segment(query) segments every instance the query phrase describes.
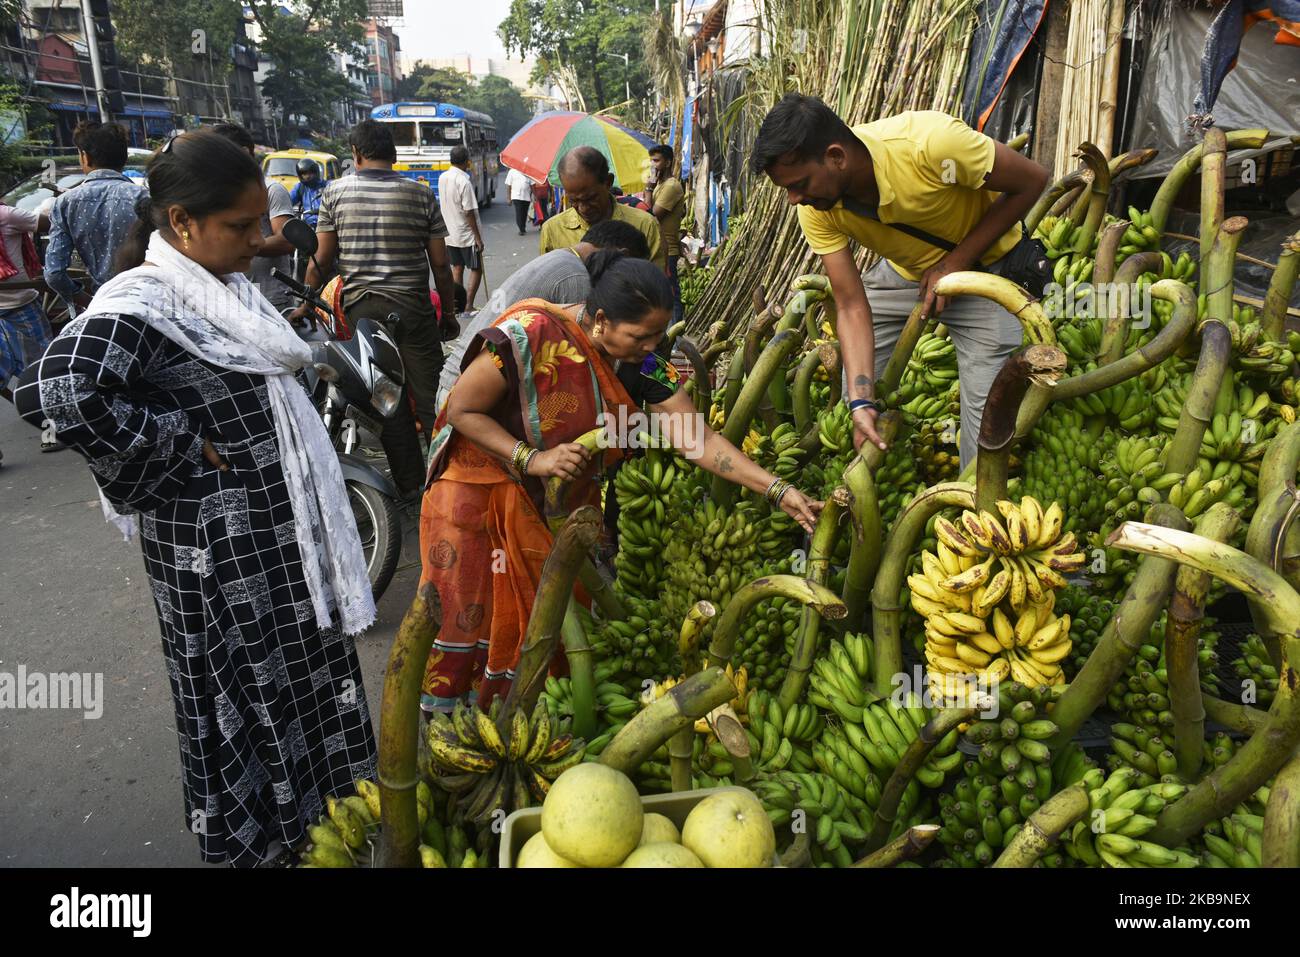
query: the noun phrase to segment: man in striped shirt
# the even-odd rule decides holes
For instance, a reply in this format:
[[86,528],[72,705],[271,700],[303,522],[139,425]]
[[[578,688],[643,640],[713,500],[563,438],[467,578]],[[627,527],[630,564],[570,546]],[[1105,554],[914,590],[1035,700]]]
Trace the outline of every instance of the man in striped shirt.
[[[455,338],[454,291],[445,242],[447,234],[433,190],[392,170],[397,155],[390,128],[370,119],[356,125],[349,136],[356,173],[331,181],[322,194],[317,228],[319,268],[327,274],[336,261],[343,283],[343,306],[350,319],[369,318],[383,322],[391,311],[402,317],[394,332],[422,432],[429,439],[436,415],[435,399],[443,360],[440,331],[429,293],[430,269],[444,309],[444,329]],[[384,426],[383,442],[400,495],[418,497],[424,482],[423,458],[407,403],[402,403]],[[323,278],[315,263],[308,266],[306,283],[318,289]],[[299,322],[308,313],[305,304],[290,317]]]

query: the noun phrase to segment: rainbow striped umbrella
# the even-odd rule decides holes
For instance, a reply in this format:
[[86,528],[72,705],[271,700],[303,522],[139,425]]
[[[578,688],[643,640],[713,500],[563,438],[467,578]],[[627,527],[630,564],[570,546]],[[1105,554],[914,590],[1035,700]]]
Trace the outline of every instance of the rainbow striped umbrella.
[[649,137],[626,127],[607,117],[574,111],[550,111],[537,116],[519,130],[500,153],[501,161],[505,166],[516,169],[536,181],[547,180],[552,186],[561,186],[556,166],[567,151],[578,146],[593,146],[607,158],[617,186],[627,194],[645,189],[648,168],[648,149],[655,144]]

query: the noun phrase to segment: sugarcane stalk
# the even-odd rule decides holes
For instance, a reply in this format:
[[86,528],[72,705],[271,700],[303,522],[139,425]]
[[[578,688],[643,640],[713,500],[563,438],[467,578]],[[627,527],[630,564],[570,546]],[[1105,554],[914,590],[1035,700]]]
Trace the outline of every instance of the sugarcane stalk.
[[928,317],[923,310],[923,303],[918,302],[912,309],[902,329],[883,374],[876,384],[875,395],[885,399],[898,388],[907,365],[922,334],[928,321]]
[[[712,603],[702,600],[696,602],[685,618],[679,637],[679,650],[684,666],[684,677],[690,677],[700,671],[701,663],[698,648],[704,626],[716,615],[716,608]],[[674,791],[690,790],[692,786],[693,726],[688,726],[675,734],[669,742],[670,774]]]
[[877,493],[871,470],[861,455],[854,457],[843,474],[849,496],[849,513],[852,531],[850,556],[843,585],[842,596],[846,609],[845,621],[848,628],[857,629],[863,621],[870,594],[870,587],[880,563],[881,541],[881,519]]
[[378,862],[380,867],[420,867],[419,847],[420,841],[416,792],[419,779],[417,754],[420,729],[420,694],[429,654],[441,627],[442,613],[438,592],[430,581],[419,587],[400,624],[390,652],[384,680],[377,775],[381,798],[381,822]]
[[972,271],[958,271],[943,276],[933,287],[939,296],[950,297],[965,295],[979,295],[994,301],[1018,319],[1024,327],[1026,336],[1030,344],[1057,345],[1057,340],[1051,322],[1047,318],[1038,302],[1030,297],[1022,288],[1009,280],[991,273]]
[[1256,708],[1241,704],[1225,701],[1203,693],[1202,702],[1208,719],[1224,727],[1228,730],[1250,735],[1264,727],[1267,719],[1267,713]]
[[743,586],[736,591],[717,620],[708,652],[708,665],[723,667],[730,662],[745,619],[754,606],[766,599],[781,597],[809,606],[824,618],[835,620],[845,618],[846,608],[837,595],[824,586],[793,575],[772,575],[759,578]]
[[562,625],[581,563],[596,540],[603,524],[602,512],[591,506],[584,506],[575,510],[556,534],[551,552],[546,559],[539,576],[538,586],[525,632],[515,678],[497,719],[497,730],[508,741],[514,711],[520,709],[530,715],[542,690],[553,654],[560,641]]
[[987,705],[983,702],[976,706],[961,708],[948,708],[941,710],[922,727],[917,737],[910,743],[892,772],[882,792],[880,801],[874,814],[874,823],[863,848],[870,853],[884,845],[894,824],[895,815],[905,791],[938,742],[959,725],[974,720]]
[[1175,560],[1207,572],[1227,584],[1260,600],[1269,626],[1283,638],[1283,660],[1278,689],[1264,727],[1254,734],[1226,764],[1219,768],[1159,815],[1156,826],[1146,838],[1166,846],[1177,846],[1214,818],[1228,813],[1282,767],[1292,757],[1300,740],[1300,702],[1296,695],[1296,665],[1300,660],[1300,597],[1279,574],[1251,556],[1229,546],[1187,532],[1127,521],[1108,538],[1107,545]]
[[661,697],[646,707],[628,722],[609,742],[600,754],[599,762],[631,776],[659,748],[681,730],[692,728],[695,721],[731,699],[735,692],[733,684],[721,667],[710,667],[673,686]]
[[[1205,731],[1205,711],[1202,703],[1198,663],[1199,637],[1204,621],[1204,607],[1211,578],[1207,572],[1185,566],[1178,569],[1167,618],[1165,644],[1170,705],[1174,723],[1174,752],[1177,758],[1180,776],[1189,781],[1195,780],[1202,762]],[[1230,541],[1240,523],[1240,514],[1225,503],[1215,503],[1202,517],[1196,527],[1196,533],[1220,542]]]
[[1090,804],[1087,792],[1080,785],[1073,785],[1054,795],[1033,813],[1008,844],[991,866],[995,868],[1029,868],[1059,840],[1063,833],[1088,814]]
[[[777,699],[785,712],[799,700],[817,654],[822,618],[813,608],[804,608],[801,613],[800,623],[790,661]],[[806,578],[816,584],[825,586],[829,573],[829,566],[840,528],[840,519],[848,502],[848,489],[838,488],[826,501],[812,535],[806,566]]]
[[[1124,354],[1128,336],[1128,315],[1134,304],[1129,296],[1108,293],[1105,298],[1106,311],[1101,342],[1099,349],[1098,366],[1104,366],[1117,362]],[[1158,252],[1143,252],[1129,256],[1116,270],[1113,285],[1115,289],[1131,289],[1142,274],[1151,271],[1160,271],[1162,260]]]
[[[1285,559],[1295,552],[1296,536],[1292,533],[1297,497],[1288,486],[1300,470],[1300,421],[1286,425],[1271,439],[1260,466],[1257,485],[1258,503],[1247,532],[1245,548],[1250,555],[1282,574],[1293,588],[1300,590],[1300,580],[1285,568]],[[1262,619],[1262,610],[1251,605],[1252,616],[1258,626]],[[1272,636],[1262,635],[1267,645]]]
[[708,366],[698,348],[691,338],[683,336],[676,340],[675,347],[681,350],[693,367],[694,397],[694,402],[698,412],[707,415],[710,409],[712,401],[712,387],[710,383]]
[[[742,445],[752,419],[760,403],[766,395],[768,385],[780,372],[787,358],[799,344],[799,336],[790,330],[782,330],[774,335],[745,381],[734,407],[728,414],[721,434],[737,448]],[[740,488],[722,476],[714,476],[709,496],[721,508],[729,508]]]
[[1224,220],[1225,181],[1227,152],[1227,138],[1221,129],[1212,127],[1206,130],[1202,142],[1202,154],[1200,174],[1200,258],[1204,261],[1210,253]]
[[1091,143],[1085,142],[1079,147],[1078,154],[1085,165],[1092,173],[1086,216],[1080,228],[1075,232],[1073,250],[1077,255],[1086,256],[1090,253],[1092,241],[1103,219],[1110,189],[1110,169],[1107,159],[1097,147]]
[[1024,219],[1024,225],[1031,236],[1043,218],[1056,202],[1068,193],[1083,188],[1088,184],[1082,170],[1075,170],[1049,186],[1032,207]]
[[1300,756],[1292,756],[1277,774],[1270,787],[1263,822],[1261,863],[1265,868],[1300,868]]
[[921,855],[937,837],[941,828],[935,824],[919,824],[910,828],[896,839],[873,853],[853,863],[852,868],[890,868]]
[[597,736],[594,668],[592,652],[586,631],[578,615],[576,602],[570,594],[568,606],[561,625],[561,640],[569,667],[573,716],[572,723],[572,734],[589,742]]
[[923,536],[929,520],[940,511],[949,507],[973,509],[975,501],[975,487],[968,483],[940,483],[925,490],[913,498],[899,514],[886,541],[879,570],[873,586],[871,598],[876,693],[885,698],[892,693],[894,675],[903,673],[901,641],[902,618],[907,606],[901,600],[908,560]]
[[[1201,166],[1204,144],[1198,143],[1187,151],[1173,166],[1162,182],[1153,200],[1149,210],[1153,227],[1163,233],[1173,203],[1186,181]],[[1226,132],[1226,144],[1228,149],[1257,149],[1265,144],[1269,136],[1269,131],[1265,129],[1252,129]]]
[[797,370],[792,392],[792,408],[796,431],[803,435],[811,428],[815,430],[815,415],[812,409],[811,388],[817,368],[825,368],[832,389],[831,404],[839,400],[836,395],[840,390],[841,369],[839,343],[828,341],[820,343],[805,354]]
[[[1174,562],[1161,558],[1148,558],[1140,563],[1133,581],[1101,635],[1096,646],[1058,701],[1052,713],[1052,719],[1061,730],[1048,744],[1053,751],[1067,745],[1090,715],[1105,702],[1110,691],[1123,674],[1126,666],[1149,636],[1151,627],[1167,603],[1172,590],[1177,567]],[[1188,528],[1188,521],[1180,509],[1167,502],[1152,507],[1148,514],[1152,521],[1179,528]]]
[[1197,464],[1202,437],[1213,418],[1217,395],[1229,371],[1232,348],[1230,334],[1225,324],[1216,319],[1207,319],[1200,326],[1201,345],[1199,358],[1179,418],[1179,424],[1167,448],[1165,459],[1167,471],[1188,472]]
[[1016,432],[1017,414],[1032,382],[1048,390],[1067,368],[1067,358],[1064,352],[1053,345],[1030,345],[1018,349],[1009,356],[998,372],[988,394],[979,432],[976,466],[976,507],[997,514],[996,501],[1006,498],[1010,455]]
[[1275,342],[1282,339],[1288,306],[1300,272],[1300,230],[1282,243],[1282,250],[1265,296],[1261,318],[1262,334]]

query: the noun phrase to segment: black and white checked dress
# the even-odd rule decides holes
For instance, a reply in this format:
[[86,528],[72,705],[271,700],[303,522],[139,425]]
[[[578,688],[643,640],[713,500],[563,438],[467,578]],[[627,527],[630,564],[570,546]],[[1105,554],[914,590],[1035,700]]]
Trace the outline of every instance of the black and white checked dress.
[[[303,571],[264,378],[225,370],[197,359],[137,317],[100,315],[73,320],[21,378],[13,398],[21,415],[35,426],[51,420],[59,437],[87,458],[98,485],[119,513],[138,512],[144,558],[160,623],[163,647],[177,714],[186,828],[198,835],[203,861],[252,866],[264,859],[273,840],[294,847],[320,814],[325,795],[351,793],[353,777],[375,777],[376,748],[354,643],[336,627],[322,630],[317,625]],[[211,466],[201,454],[205,435],[230,464],[228,473]]]

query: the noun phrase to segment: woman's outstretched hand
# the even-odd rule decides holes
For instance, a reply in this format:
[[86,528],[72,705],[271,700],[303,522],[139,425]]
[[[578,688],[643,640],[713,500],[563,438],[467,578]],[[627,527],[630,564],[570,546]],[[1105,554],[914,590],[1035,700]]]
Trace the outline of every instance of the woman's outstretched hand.
[[590,460],[591,454],[582,446],[576,443],[567,443],[534,455],[528,466],[528,474],[537,477],[557,476],[570,481],[576,480],[582,473]]
[[796,488],[791,487],[781,498],[780,505],[783,511],[801,525],[807,532],[812,533],[824,503],[820,501],[811,500]]

